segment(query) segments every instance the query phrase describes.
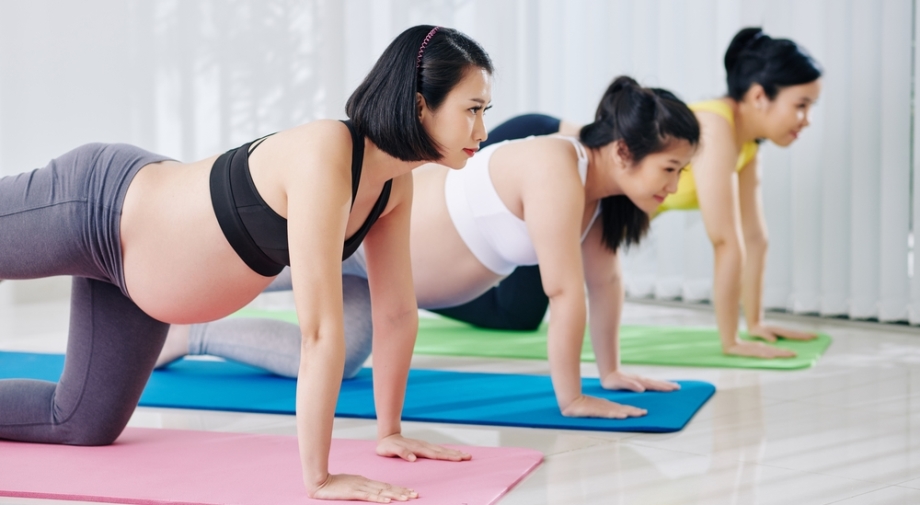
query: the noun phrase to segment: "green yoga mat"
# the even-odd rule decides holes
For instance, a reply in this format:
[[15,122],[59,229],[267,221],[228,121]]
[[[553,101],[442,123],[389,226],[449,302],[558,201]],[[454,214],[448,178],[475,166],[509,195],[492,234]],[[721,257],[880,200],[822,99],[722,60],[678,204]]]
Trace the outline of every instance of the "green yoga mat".
[[[629,364],[742,368],[785,370],[801,369],[813,366],[831,343],[830,337],[824,334],[812,341],[794,341],[781,339],[776,345],[796,352],[795,358],[761,359],[722,355],[718,332],[713,328],[670,326],[623,326],[620,330],[621,362]],[[438,316],[420,318],[415,353],[425,355],[438,355],[547,360],[546,340],[548,327],[545,323],[535,332],[491,330],[473,327],[464,323]],[[291,311],[277,311],[244,309],[234,315],[244,317],[269,317],[297,324],[296,315]],[[593,362],[594,357],[589,338],[585,336],[582,352],[582,361]],[[744,333],[741,338],[749,338]]]
[[[813,341],[780,340],[776,346],[793,350],[797,357],[770,360],[722,355],[718,331],[712,328],[669,326],[623,326],[620,330],[621,361],[628,364],[775,369],[784,370],[808,368],[813,365],[830,344],[830,337],[823,334]],[[421,318],[415,352],[419,354],[534,359],[547,359],[547,326],[545,322],[536,332],[518,332],[482,329],[445,318]],[[586,334],[581,355],[583,361],[595,361],[589,338]]]

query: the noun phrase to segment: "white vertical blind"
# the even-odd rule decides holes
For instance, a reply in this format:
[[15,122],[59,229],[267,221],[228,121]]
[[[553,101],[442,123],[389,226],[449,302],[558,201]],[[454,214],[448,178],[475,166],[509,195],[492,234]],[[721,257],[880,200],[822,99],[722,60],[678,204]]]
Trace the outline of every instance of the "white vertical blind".
[[[920,324],[920,258],[917,253],[917,247],[918,226],[920,226],[920,128],[916,120],[916,112],[919,77],[917,73],[920,68],[920,51],[916,50],[916,40],[912,63],[913,75],[911,94],[911,108],[914,118],[911,124],[912,136],[911,140],[912,144],[911,175],[912,179],[911,192],[912,199],[911,206],[912,212],[911,216],[912,232],[908,244],[911,249],[909,256],[910,286],[910,304],[908,310],[908,318],[911,324]],[[915,35],[916,37],[916,27],[920,25],[920,11],[914,2],[912,17]]]
[[[820,271],[822,247],[821,238],[821,217],[822,187],[820,170],[822,143],[826,128],[826,121],[823,116],[826,107],[821,107],[814,113],[807,134],[812,140],[802,149],[790,149],[789,182],[788,188],[791,205],[786,205],[791,232],[787,237],[794,246],[794,252],[785,258],[791,262],[789,281],[790,294],[785,304],[794,312],[818,313],[820,296]],[[827,54],[826,25],[810,22],[824,15],[825,5],[815,2],[800,5],[793,15],[791,31],[796,33],[795,40],[816,54]]]
[[[238,0],[35,0],[28,2],[0,2],[0,176],[44,165],[49,158],[87,141],[128,142],[184,160],[206,157],[261,135],[321,117],[342,117],[346,98],[394,36],[410,25],[425,23],[457,27],[477,39],[491,53],[497,68],[491,126],[517,113],[540,111],[581,123],[591,120],[598,98],[615,75],[629,74],[646,84],[670,89],[689,102],[716,97],[725,92],[722,58],[730,38],[743,26],[762,25],[770,35],[795,39],[825,66],[824,90],[808,131],[789,149],[763,145],[763,189],[770,236],[765,306],[800,312],[920,322],[920,281],[916,254],[908,264],[910,222],[920,223],[920,204],[910,198],[920,194],[920,180],[910,174],[919,161],[910,155],[920,136],[912,121],[914,0]],[[711,296],[713,256],[698,212],[669,212],[656,219],[648,241],[624,257],[630,294],[703,301]]]
[[849,247],[850,239],[850,175],[853,161],[847,148],[850,144],[850,126],[853,115],[851,107],[841,105],[847,103],[850,95],[851,55],[853,43],[850,35],[852,15],[851,9],[828,9],[826,21],[826,49],[822,62],[824,67],[823,90],[820,105],[813,118],[813,124],[820,122],[824,124],[824,137],[820,143],[822,155],[818,169],[821,192],[817,195],[821,203],[820,211],[819,294],[819,313],[828,315],[847,314],[850,288],[848,271],[850,263]]
[[882,320],[906,320],[908,315],[909,291],[908,266],[907,260],[908,248],[907,236],[909,232],[911,125],[911,73],[912,53],[904,48],[912,37],[912,2],[907,0],[882,3],[881,24],[883,28],[880,57],[882,90],[880,108],[881,139],[880,178],[880,258],[878,318]]
[[880,137],[881,71],[880,64],[881,36],[881,8],[871,0],[853,0],[852,5],[853,12],[851,35],[852,39],[851,96],[848,102],[852,109],[850,142],[851,170],[850,245],[851,257],[849,273],[851,285],[849,314],[854,317],[867,318],[877,314],[879,275],[879,251],[880,193],[879,188]]

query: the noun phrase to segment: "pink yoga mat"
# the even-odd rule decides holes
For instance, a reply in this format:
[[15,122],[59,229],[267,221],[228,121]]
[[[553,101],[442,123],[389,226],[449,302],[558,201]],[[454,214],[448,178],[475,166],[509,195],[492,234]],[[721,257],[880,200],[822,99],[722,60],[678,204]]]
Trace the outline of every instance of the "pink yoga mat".
[[[114,445],[102,447],[77,447],[0,441],[0,496],[142,504],[223,505],[353,504],[357,502],[309,500],[303,488],[296,437],[286,436],[128,428]],[[515,448],[457,447],[473,455],[472,461],[458,463],[424,460],[412,463],[376,455],[374,441],[335,439],[332,445],[329,470],[334,473],[351,473],[412,488],[419,492],[420,498],[407,503],[484,505],[494,503],[542,461],[542,454],[534,450]]]

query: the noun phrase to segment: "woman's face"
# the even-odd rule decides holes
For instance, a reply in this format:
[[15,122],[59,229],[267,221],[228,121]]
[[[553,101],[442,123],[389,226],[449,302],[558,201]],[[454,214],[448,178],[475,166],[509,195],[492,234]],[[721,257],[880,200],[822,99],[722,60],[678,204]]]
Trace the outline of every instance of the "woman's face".
[[789,145],[797,139],[801,131],[810,124],[810,115],[812,107],[818,99],[821,89],[821,81],[819,79],[809,83],[786,87],[781,89],[773,100],[767,100],[762,107],[762,126],[764,137],[776,144],[784,147]]
[[648,214],[654,213],[668,195],[676,192],[681,171],[689,164],[696,148],[685,139],[677,139],[670,142],[665,150],[647,155],[637,163],[624,163],[620,170],[618,184],[625,194],[635,205]]
[[470,67],[461,80],[451,91],[436,110],[431,110],[423,102],[420,106],[420,120],[428,133],[440,147],[442,158],[436,162],[454,169],[463,168],[467,162],[479,149],[479,144],[488,137],[483,121],[483,112],[490,107],[492,78],[486,70],[476,67]]

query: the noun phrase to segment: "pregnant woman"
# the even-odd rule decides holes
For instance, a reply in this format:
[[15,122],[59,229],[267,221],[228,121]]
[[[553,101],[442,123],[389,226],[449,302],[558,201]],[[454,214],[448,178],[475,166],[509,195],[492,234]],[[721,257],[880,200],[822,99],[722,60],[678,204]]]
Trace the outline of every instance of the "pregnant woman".
[[349,121],[317,121],[274,134],[213,157],[190,163],[179,163],[129,145],[84,145],[51,161],[47,167],[0,180],[0,279],[25,279],[59,275],[73,275],[71,322],[64,371],[58,383],[29,380],[0,380],[0,438],[29,442],[83,445],[112,444],[128,422],[157,359],[170,325],[205,322],[231,314],[259,295],[288,264],[299,321],[295,346],[298,350],[297,427],[304,483],[308,496],[325,499],[406,500],[416,496],[412,490],[351,475],[330,475],[328,465],[333,418],[344,362],[341,262],[364,242],[378,356],[387,366],[375,368],[375,395],[378,418],[378,454],[414,460],[417,456],[459,461],[470,456],[400,436],[400,415],[418,319],[409,260],[409,230],[413,169],[429,161],[461,169],[486,135],[480,114],[490,101],[492,64],[481,47],[462,33],[446,28],[419,26],[406,30],[393,41],[346,104]]

